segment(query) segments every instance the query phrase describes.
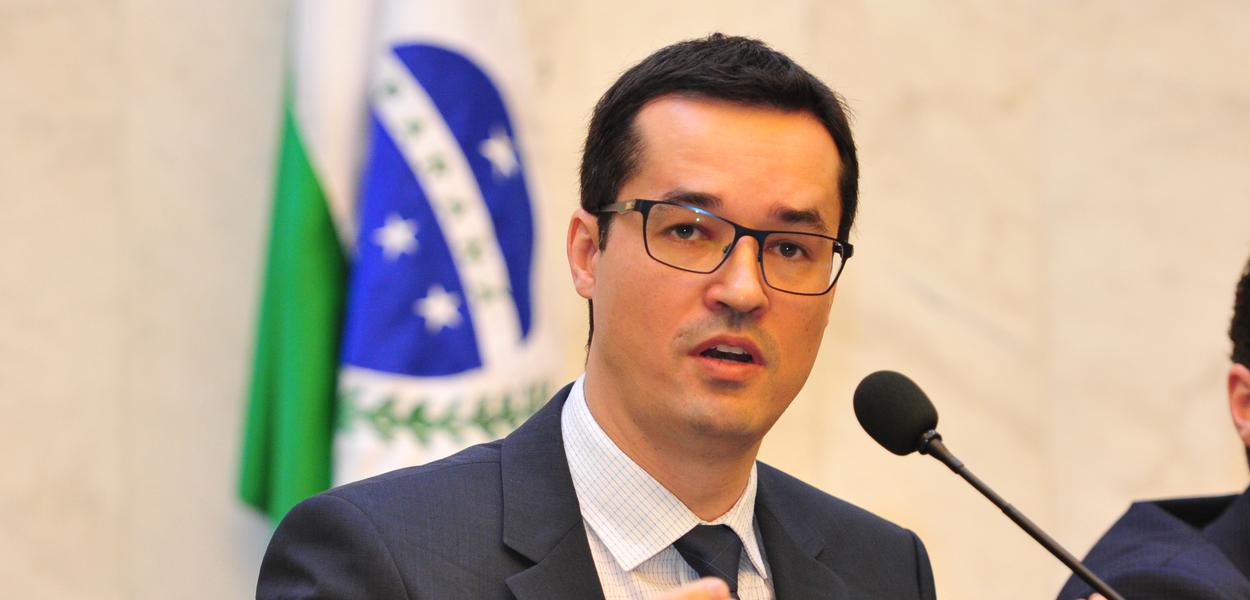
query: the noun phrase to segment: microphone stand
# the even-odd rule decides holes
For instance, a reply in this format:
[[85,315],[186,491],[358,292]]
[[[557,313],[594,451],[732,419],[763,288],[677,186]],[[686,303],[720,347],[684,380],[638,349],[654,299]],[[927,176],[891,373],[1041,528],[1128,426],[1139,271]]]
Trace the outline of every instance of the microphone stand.
[[1063,547],[1013,506],[1008,503],[966,468],[963,463],[946,448],[936,430],[930,430],[922,436],[919,450],[921,454],[931,455],[959,475],[1005,513],[1008,517],[1095,590],[1110,600],[1125,600],[1121,596]]

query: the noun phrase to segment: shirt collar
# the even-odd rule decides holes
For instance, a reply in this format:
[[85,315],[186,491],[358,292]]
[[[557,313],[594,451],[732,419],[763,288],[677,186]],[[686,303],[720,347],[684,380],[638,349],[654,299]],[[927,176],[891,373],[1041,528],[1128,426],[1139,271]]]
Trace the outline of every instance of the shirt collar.
[[583,373],[574,383],[562,412],[562,432],[571,474],[583,517],[623,569],[628,572],[667,547],[695,526],[701,524],[727,525],[737,534],[750,561],[761,577],[768,578],[753,525],[757,483],[757,468],[753,463],[744,492],[731,509],[711,522],[702,521],[677,498],[622,451],[599,426],[585,402]]

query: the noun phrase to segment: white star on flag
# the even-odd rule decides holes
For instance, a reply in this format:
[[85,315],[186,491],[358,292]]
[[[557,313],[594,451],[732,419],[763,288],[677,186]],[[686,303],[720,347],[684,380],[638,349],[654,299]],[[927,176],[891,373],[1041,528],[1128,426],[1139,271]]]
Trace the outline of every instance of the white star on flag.
[[511,177],[518,169],[518,161],[512,141],[501,126],[494,126],[491,132],[491,136],[480,143],[478,149],[481,154],[492,163],[494,175],[498,178]]
[[414,311],[424,319],[427,331],[431,333],[436,333],[442,329],[459,325],[462,319],[459,310],[460,301],[457,294],[449,293],[440,285],[436,284],[429,289],[426,297],[417,301],[414,305]]
[[391,213],[386,220],[386,224],[374,231],[373,239],[383,250],[385,257],[389,260],[395,260],[398,256],[416,251],[418,244],[416,237],[417,226],[415,220],[406,220],[396,213]]

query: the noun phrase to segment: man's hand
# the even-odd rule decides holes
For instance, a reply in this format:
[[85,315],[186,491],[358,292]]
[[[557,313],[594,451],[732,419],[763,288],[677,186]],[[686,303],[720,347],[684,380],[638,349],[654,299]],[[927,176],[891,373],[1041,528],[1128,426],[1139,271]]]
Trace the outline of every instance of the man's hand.
[[705,577],[659,597],[656,600],[731,600],[728,586],[723,580],[713,577]]

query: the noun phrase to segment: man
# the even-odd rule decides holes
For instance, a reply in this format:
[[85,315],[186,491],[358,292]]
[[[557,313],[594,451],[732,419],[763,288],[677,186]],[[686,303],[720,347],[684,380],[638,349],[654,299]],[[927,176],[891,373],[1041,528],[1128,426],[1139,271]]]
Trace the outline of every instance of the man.
[[[1135,503],[1091,550],[1084,563],[1129,600],[1244,600],[1250,598],[1250,493],[1250,488],[1239,495]],[[1229,333],[1233,345],[1232,362],[1227,378],[1228,403],[1234,427],[1247,449],[1247,457],[1250,461],[1250,265],[1249,261],[1243,271],[1236,290],[1233,315]],[[1059,600],[1067,600],[1086,596],[1092,589],[1074,576],[1060,592]],[[1090,600],[1103,598],[1095,593]]]
[[258,598],[756,598],[931,599],[935,595],[928,557],[916,535],[754,461],[763,437],[805,383],[820,344],[838,276],[852,248],[845,240],[855,213],[858,165],[842,104],[828,88],[788,58],[756,41],[719,35],[665,47],[625,73],[600,100],[591,119],[582,165],[581,205],[570,221],[566,248],[575,289],[592,307],[586,372],[511,436],[422,467],[406,469],[332,490],[302,503],[279,525],[261,568]]

